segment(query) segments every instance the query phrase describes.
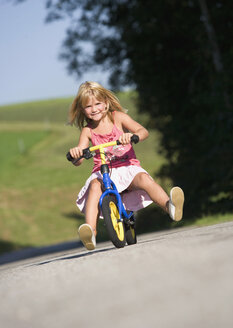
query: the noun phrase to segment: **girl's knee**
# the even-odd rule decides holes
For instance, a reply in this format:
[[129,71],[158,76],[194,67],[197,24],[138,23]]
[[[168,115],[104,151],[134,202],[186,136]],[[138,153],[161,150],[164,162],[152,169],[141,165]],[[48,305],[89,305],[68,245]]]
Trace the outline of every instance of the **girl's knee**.
[[91,190],[95,192],[101,192],[101,188],[102,184],[100,180],[96,178],[97,179],[93,179],[90,183],[89,190]]
[[138,173],[134,179],[131,185],[132,188],[138,188],[143,189],[147,186],[152,182],[153,182],[153,180],[147,173],[141,172],[142,173]]
[[142,172],[143,173],[139,173],[136,177],[137,177],[137,181],[141,184],[145,184],[149,182],[151,182],[151,180],[150,176],[146,173]]

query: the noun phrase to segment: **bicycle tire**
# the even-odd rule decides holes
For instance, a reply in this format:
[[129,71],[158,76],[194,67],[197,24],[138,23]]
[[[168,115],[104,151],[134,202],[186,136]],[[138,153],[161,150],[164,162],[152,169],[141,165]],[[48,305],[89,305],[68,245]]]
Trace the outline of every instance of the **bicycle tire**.
[[128,225],[130,224],[125,223],[125,233],[126,241],[128,245],[132,245],[137,243],[137,238],[135,226],[135,222],[133,225]]
[[120,216],[118,211],[116,197],[113,195],[109,195],[105,196],[102,202],[102,211],[107,231],[110,239],[114,245],[115,247],[120,248],[124,247],[126,243],[125,236],[125,230],[124,223],[120,221],[119,220]]

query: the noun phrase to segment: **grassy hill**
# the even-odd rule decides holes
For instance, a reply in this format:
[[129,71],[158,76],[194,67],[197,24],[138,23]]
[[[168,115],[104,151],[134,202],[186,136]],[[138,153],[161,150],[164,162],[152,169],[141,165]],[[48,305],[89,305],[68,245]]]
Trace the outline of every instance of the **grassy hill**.
[[16,104],[3,106],[0,107],[0,121],[13,122],[38,122],[47,124],[50,123],[66,123],[68,111],[67,111],[73,99],[74,98],[61,98],[59,99],[54,99],[39,101],[23,103]]
[[[73,98],[66,98],[17,104],[0,107],[0,195],[0,253],[25,247],[46,245],[76,239],[77,235],[77,226],[84,221],[84,217],[78,210],[75,203],[78,192],[90,174],[93,164],[92,160],[86,161],[79,167],[74,167],[66,160],[65,156],[68,150],[77,144],[79,133],[78,129],[67,125],[67,118],[68,110]],[[164,160],[158,153],[159,141],[159,135],[152,130],[148,139],[142,143],[135,145],[137,155],[145,169],[154,177]],[[148,117],[137,113],[135,103],[136,95],[132,92],[125,92],[118,95],[123,106],[129,110],[129,114],[144,125]],[[153,219],[146,208],[143,220],[139,221],[139,228],[141,232],[156,228],[159,224],[159,220],[154,220],[154,212],[152,213]],[[198,221],[198,224],[231,220],[231,214],[221,217],[207,218]],[[98,238],[106,238],[104,227],[100,224]],[[170,186],[170,181],[158,181],[168,190]],[[160,211],[159,218],[165,220]],[[170,219],[166,218],[171,226]]]

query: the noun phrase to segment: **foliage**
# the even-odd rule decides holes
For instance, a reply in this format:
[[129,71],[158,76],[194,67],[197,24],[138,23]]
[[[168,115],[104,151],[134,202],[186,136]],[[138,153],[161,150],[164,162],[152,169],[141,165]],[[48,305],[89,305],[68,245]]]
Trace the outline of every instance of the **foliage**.
[[48,13],[47,18],[48,22],[69,16],[72,26],[68,29],[61,56],[67,63],[68,71],[78,75],[96,65],[111,71],[110,83],[115,89],[127,85],[135,86],[140,96],[139,108],[151,114],[150,127],[162,131],[162,148],[168,161],[161,171],[161,176],[167,176],[185,189],[187,209],[191,215],[203,212],[220,211],[232,209],[233,189],[233,133],[232,95],[233,83],[231,76],[233,72],[233,46],[231,41],[233,37],[233,2],[220,0],[186,0],[182,1],[174,0],[130,0],[98,0],[48,0],[47,5]]

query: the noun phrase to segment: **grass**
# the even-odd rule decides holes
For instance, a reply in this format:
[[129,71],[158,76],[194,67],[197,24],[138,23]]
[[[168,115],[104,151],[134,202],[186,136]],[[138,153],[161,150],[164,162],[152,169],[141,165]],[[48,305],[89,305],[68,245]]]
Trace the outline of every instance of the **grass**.
[[68,112],[67,110],[72,102],[72,98],[62,98],[58,99],[45,100],[32,102],[16,104],[11,105],[1,106],[0,111],[0,121],[13,122],[38,122],[43,123],[45,127],[49,127],[49,125],[57,122],[65,124],[67,121],[67,116]]
[[216,224],[220,222],[226,222],[233,221],[233,217],[232,213],[227,213],[223,214],[219,214],[204,216],[195,220],[195,226],[203,226]]
[[[90,174],[93,164],[92,160],[86,161],[78,168],[71,165],[65,158],[66,152],[77,143],[79,132],[76,128],[66,125],[68,109],[72,99],[58,99],[0,107],[0,182],[0,253],[27,247],[41,246],[76,239],[77,226],[84,221],[84,216],[78,212],[75,203],[78,192]],[[154,177],[165,159],[158,154],[159,136],[157,132],[151,130],[149,139],[134,146],[142,165]],[[127,92],[119,94],[120,101],[125,108],[129,109],[129,114],[137,120],[144,123],[149,117],[137,114],[135,103],[135,93]],[[160,223],[163,219],[163,215],[158,211],[158,219],[150,220],[147,214],[152,208],[143,210],[139,214],[139,227],[141,232],[152,230],[160,227]],[[231,214],[220,216],[200,218],[194,223],[199,225],[231,220]],[[106,237],[103,226],[101,224],[99,236]],[[170,185],[168,180],[164,189],[169,189]],[[164,222],[171,222],[166,217]]]

